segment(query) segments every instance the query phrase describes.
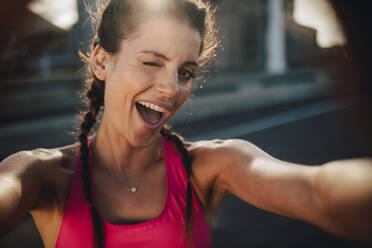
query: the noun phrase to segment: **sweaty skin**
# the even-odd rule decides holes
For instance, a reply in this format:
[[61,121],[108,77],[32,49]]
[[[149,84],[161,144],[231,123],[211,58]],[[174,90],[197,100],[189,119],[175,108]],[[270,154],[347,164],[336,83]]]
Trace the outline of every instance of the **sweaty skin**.
[[[202,204],[212,231],[214,218],[223,199],[230,194],[236,195],[249,203],[268,211],[307,221],[337,235],[370,243],[371,223],[367,220],[372,217],[370,212],[372,189],[370,182],[372,175],[372,159],[356,159],[331,162],[321,166],[310,167],[293,164],[277,160],[250,143],[242,140],[214,140],[191,143],[189,150],[195,158],[193,165],[192,185]],[[76,144],[54,149],[37,149],[32,151],[15,153],[1,163],[1,182],[11,181],[2,188],[1,202],[8,200],[7,204],[1,204],[1,229],[3,234],[22,218],[29,208],[46,247],[54,247],[59,231],[72,179],[78,146]],[[160,159],[145,179],[155,181],[154,197],[148,198],[145,192],[125,195],[118,199],[107,197],[103,206],[120,205],[120,212],[112,212],[109,217],[104,215],[105,210],[102,206],[99,210],[104,218],[115,223],[132,224],[155,218],[160,213],[164,203],[165,187],[164,162]],[[110,188],[105,181],[95,178],[95,187],[102,187],[101,191],[117,190],[117,188]],[[339,178],[343,178],[343,185],[338,184]],[[346,219],[338,216],[348,214]],[[353,229],[345,227],[352,225]],[[21,196],[12,198],[13,195]]]

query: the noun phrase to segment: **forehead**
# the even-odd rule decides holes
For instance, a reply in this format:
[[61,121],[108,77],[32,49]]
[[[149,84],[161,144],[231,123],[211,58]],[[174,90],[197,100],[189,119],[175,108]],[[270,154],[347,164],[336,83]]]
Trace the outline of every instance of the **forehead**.
[[122,50],[133,54],[148,50],[154,51],[166,55],[169,59],[190,60],[196,60],[198,59],[201,42],[201,38],[199,32],[186,23],[170,17],[157,17],[144,21],[139,24],[138,30],[133,39],[125,40],[122,43]]

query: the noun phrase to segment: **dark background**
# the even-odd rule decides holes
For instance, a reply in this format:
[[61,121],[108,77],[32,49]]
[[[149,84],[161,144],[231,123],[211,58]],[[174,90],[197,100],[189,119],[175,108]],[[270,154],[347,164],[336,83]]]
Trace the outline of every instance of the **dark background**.
[[[221,7],[216,19],[221,26],[221,36],[225,50],[220,52],[221,61],[209,69],[213,72],[201,86],[196,88],[192,99],[173,120],[174,128],[190,140],[237,137],[249,140],[273,156],[282,160],[310,165],[317,165],[333,160],[372,155],[371,116],[371,84],[369,68],[371,36],[369,8],[367,1],[331,1],[343,26],[347,41],[346,45],[327,48],[320,48],[315,41],[316,31],[298,24],[293,20],[292,15],[294,1],[283,1],[282,17],[286,24],[285,35],[287,69],[281,73],[269,73],[266,68],[267,60],[267,51],[265,46],[269,1],[221,1],[213,1]],[[0,119],[0,160],[19,150],[65,145],[74,142],[74,137],[65,133],[73,130],[74,114],[78,113],[79,98],[77,92],[81,87],[82,76],[80,63],[76,55],[77,48],[85,49],[84,40],[91,35],[89,27],[81,28],[86,18],[80,1],[78,3],[80,18],[73,28],[66,32],[27,10],[27,1],[7,2],[0,15],[3,34],[1,40],[0,71],[2,75],[0,82],[0,101],[2,108]],[[369,247],[328,234],[313,225],[265,212],[249,205],[234,197],[230,197],[223,204],[216,219],[216,228],[213,233],[213,247]],[[39,236],[30,217],[26,217],[20,224],[0,241],[0,247],[42,247]],[[23,35],[30,25],[38,25],[42,28],[28,35]]]

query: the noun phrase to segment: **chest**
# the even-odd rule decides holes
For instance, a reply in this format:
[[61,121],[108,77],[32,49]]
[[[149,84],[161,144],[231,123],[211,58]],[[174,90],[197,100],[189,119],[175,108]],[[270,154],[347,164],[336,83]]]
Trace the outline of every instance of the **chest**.
[[[168,172],[164,164],[159,169],[144,175],[139,179],[126,184],[122,181],[121,185],[105,176],[96,172],[92,178],[97,211],[104,221],[102,222],[103,230],[102,236],[105,237],[106,247],[149,247],[149,243],[153,247],[186,247],[183,238],[183,224],[182,220],[185,208],[185,179],[180,164],[167,164]],[[83,182],[80,177],[81,173],[80,167],[77,167],[76,176],[73,181],[67,205],[65,209],[56,247],[93,247],[94,235],[92,218],[89,206],[84,199]],[[210,233],[202,211],[197,205],[195,197],[194,202],[195,215],[194,220],[195,247],[210,247]],[[136,193],[128,191],[126,187],[134,185],[138,188]]]
[[124,177],[119,181],[108,177],[103,174],[98,174],[94,175],[94,194],[93,196],[96,202],[96,207],[101,217],[109,223],[122,225],[129,224],[135,224],[153,219],[160,215],[165,206],[167,191],[167,183],[166,170],[161,165],[153,171],[145,174],[136,180],[129,180]]

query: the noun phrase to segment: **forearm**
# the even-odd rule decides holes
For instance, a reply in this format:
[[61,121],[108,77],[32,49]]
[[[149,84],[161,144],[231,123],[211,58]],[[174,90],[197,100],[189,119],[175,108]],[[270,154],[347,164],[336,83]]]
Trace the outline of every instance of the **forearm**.
[[313,182],[314,192],[316,203],[321,211],[319,220],[317,224],[328,231],[340,236],[360,241],[372,243],[372,159],[351,159],[353,160],[333,161],[319,167]]

